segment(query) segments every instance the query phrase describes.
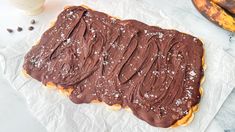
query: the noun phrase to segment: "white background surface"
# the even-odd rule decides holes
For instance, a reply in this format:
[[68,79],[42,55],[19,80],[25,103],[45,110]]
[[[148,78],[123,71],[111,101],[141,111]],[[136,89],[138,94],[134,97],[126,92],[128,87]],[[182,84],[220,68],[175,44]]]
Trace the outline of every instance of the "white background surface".
[[[0,74],[0,132],[13,132],[17,131],[32,132],[30,131],[38,132],[42,132],[46,131],[38,121],[32,116],[27,108],[24,98],[16,91],[10,87],[9,83],[1,76],[3,74]],[[3,22],[1,24],[0,34],[0,40],[4,40],[0,44],[0,48],[4,48],[8,46],[13,42],[20,39],[20,37],[25,37],[19,33],[13,33],[14,37],[10,36],[12,39],[1,38],[8,35],[2,35],[7,33],[5,28],[15,28],[20,25],[24,26],[24,31],[21,33],[25,34],[23,35],[31,33],[28,31],[26,31],[28,25],[24,23],[29,23],[32,18],[38,19],[43,16],[31,17],[19,15],[19,18],[15,18],[9,17],[16,12],[18,13],[18,10],[16,10],[10,6],[8,4],[6,0],[2,0],[0,6],[1,11],[0,18]],[[234,126],[232,126],[232,123],[235,123],[233,120],[235,116],[234,114],[235,110],[230,108],[230,104],[235,104],[234,98],[235,94],[233,91],[231,98],[230,96],[226,103],[215,119],[212,123],[208,130],[209,131],[223,131],[223,129],[227,129],[234,130]],[[44,15],[43,17],[49,17],[57,15],[56,11],[64,6],[63,2],[59,3],[55,3],[56,0],[49,0],[47,6],[51,10],[44,10],[48,12],[47,16]],[[7,12],[11,9],[13,10],[9,13],[8,18],[5,18],[6,15],[2,15],[3,12]],[[37,34],[37,32],[33,32],[36,39],[40,34]],[[46,26],[48,22],[45,22],[45,26]],[[221,28],[221,32],[225,32],[222,30]],[[33,39],[32,37],[27,39]],[[208,22],[205,20],[206,24]]]

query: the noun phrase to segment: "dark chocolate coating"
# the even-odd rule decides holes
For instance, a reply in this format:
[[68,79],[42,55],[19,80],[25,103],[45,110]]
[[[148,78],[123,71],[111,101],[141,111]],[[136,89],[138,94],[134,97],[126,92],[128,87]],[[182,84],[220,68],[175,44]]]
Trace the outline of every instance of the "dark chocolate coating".
[[203,46],[200,40],[190,35],[173,30],[168,30],[153,26],[149,26],[136,20],[121,20],[113,18],[103,13],[84,8],[80,6],[74,6],[67,9],[60,13],[54,26],[47,30],[42,36],[39,43],[33,47],[26,55],[23,67],[29,75],[45,84],[52,82],[57,85],[67,88],[73,88],[70,98],[75,104],[88,103],[94,100],[102,101],[109,105],[119,104],[123,107],[129,107],[137,117],[154,126],[165,127],[169,127],[187,114],[190,109],[200,101],[200,95],[199,91],[200,85],[200,81],[203,75],[202,61],[203,53]]

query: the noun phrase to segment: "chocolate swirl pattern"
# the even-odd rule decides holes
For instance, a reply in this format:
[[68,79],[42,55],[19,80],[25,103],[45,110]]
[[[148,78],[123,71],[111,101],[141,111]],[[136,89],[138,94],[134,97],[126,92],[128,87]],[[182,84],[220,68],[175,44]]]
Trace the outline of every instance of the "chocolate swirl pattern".
[[69,96],[74,103],[89,103],[94,100],[98,100],[109,105],[119,104],[123,107],[129,107],[136,116],[154,126],[164,127],[168,127],[172,125],[178,120],[187,115],[190,109],[199,103],[200,99],[200,95],[199,91],[200,85],[200,80],[203,75],[202,61],[203,53],[203,47],[200,40],[192,36],[173,30],[168,30],[153,26],[149,26],[136,20],[120,20],[109,16],[103,13],[95,11],[79,6],[74,6],[66,9],[59,15],[55,24],[43,34],[39,43],[33,47],[26,55],[23,67],[26,72],[31,76],[44,84],[53,83],[65,89],[73,89]]

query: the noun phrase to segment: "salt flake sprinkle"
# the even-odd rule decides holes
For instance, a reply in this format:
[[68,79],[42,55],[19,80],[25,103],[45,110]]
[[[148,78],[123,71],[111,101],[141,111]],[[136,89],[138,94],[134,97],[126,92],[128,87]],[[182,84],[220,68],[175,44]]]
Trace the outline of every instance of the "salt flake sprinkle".
[[188,73],[192,76],[195,76],[196,74],[193,70]]

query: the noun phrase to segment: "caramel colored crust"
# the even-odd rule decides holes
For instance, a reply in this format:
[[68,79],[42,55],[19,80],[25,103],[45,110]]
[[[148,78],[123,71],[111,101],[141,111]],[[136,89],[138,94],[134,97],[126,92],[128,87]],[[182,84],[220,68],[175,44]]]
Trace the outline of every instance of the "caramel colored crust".
[[[193,119],[194,117],[194,113],[198,111],[198,104],[194,106],[189,110],[189,111],[187,115],[184,116],[184,117],[180,119],[173,125],[170,127],[184,126],[188,125]],[[46,87],[52,88],[56,88],[57,89],[62,93],[67,96],[69,96],[73,90],[73,88],[66,88],[65,90],[65,88],[61,86],[57,86],[53,83],[52,82],[48,82],[46,85]],[[111,106],[108,107],[111,108],[113,110],[119,110],[123,107],[119,104],[115,104]],[[203,53],[202,61],[203,69],[205,70],[206,65],[205,64],[204,54]],[[104,103],[97,100],[94,100],[90,102],[93,103]],[[203,94],[203,90],[201,87],[199,90],[201,95]],[[204,81],[204,77],[202,77],[200,83],[202,84]],[[130,111],[132,110],[128,107],[126,107],[124,108],[128,111]],[[55,25],[55,22],[51,22],[50,27],[51,25],[51,27]],[[28,75],[24,69],[23,73],[26,75]],[[89,9],[91,9],[86,6],[82,6],[85,8]],[[68,6],[66,7],[64,8],[66,9],[70,7]],[[112,17],[115,18],[117,17]]]

